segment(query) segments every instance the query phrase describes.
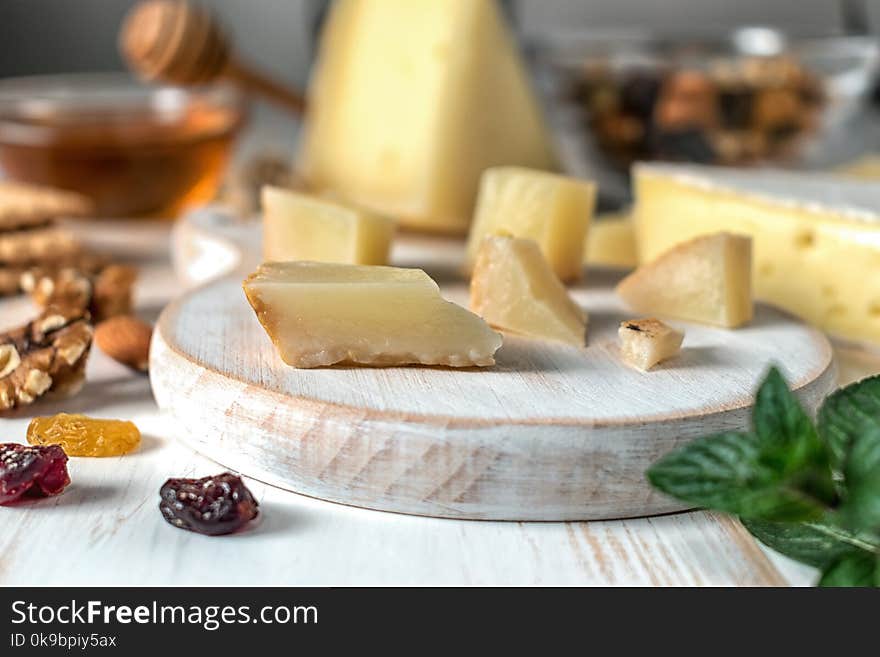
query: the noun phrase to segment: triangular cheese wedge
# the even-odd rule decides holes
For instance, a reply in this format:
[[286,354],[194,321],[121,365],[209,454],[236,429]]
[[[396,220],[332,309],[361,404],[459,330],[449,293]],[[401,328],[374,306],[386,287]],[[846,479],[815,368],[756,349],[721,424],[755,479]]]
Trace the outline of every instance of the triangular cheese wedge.
[[617,293],[634,311],[732,328],[748,322],[754,314],[751,287],[751,238],[724,233],[699,237],[681,244],[662,254],[655,260],[640,267],[617,285]]
[[570,297],[565,287],[553,272],[534,241],[506,236],[490,236],[483,239],[476,261],[471,281],[471,309],[496,328],[536,338],[559,341],[578,346],[585,345],[587,315]]
[[333,191],[361,205],[392,217],[404,226],[453,233],[465,233],[471,219],[480,175],[486,168],[497,165],[519,165],[550,169],[556,166],[550,139],[515,43],[494,0],[336,0],[327,21],[309,95],[309,106],[298,161],[300,172],[313,188]]
[[637,242],[641,261],[646,262],[678,243],[698,235],[726,231],[753,237],[755,297],[782,307],[833,334],[849,339],[880,342],[880,191],[879,184],[847,179],[841,175],[767,170],[747,170],[668,164],[641,164],[634,171]]
[[457,367],[494,365],[494,352],[501,346],[501,337],[480,318],[467,310],[442,298],[437,284],[421,270],[387,267],[305,262],[263,263],[244,283],[244,291],[259,320],[287,364],[305,368],[347,363],[385,366],[411,364],[438,365]]

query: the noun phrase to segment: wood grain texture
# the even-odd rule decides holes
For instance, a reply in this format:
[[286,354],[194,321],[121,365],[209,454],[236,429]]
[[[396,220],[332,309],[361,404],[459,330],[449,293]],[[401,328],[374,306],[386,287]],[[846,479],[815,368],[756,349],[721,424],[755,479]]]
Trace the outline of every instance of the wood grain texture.
[[[573,288],[575,299],[590,312],[590,340],[587,350],[507,336],[494,368],[465,370],[434,368],[332,368],[299,371],[283,364],[243,298],[240,268],[234,275],[184,296],[165,309],[155,332],[151,358],[152,384],[157,401],[185,430],[189,444],[214,459],[260,480],[323,499],[382,510],[445,517],[515,520],[577,520],[648,515],[683,509],[681,504],[655,493],[644,480],[644,470],[664,453],[700,435],[748,426],[753,389],[771,361],[779,363],[803,402],[812,409],[833,388],[835,375],[830,346],[821,334],[775,309],[761,305],[749,327],[731,331],[675,322],[686,334],[683,355],[646,375],[621,363],[615,335],[619,322],[630,316],[603,279]],[[457,276],[463,252],[460,242],[405,238],[396,243],[395,264],[420,265],[438,280],[446,297],[466,305],[466,283]]]
[[[189,432],[208,433],[209,427],[185,428],[155,407],[147,377],[132,372],[95,349],[90,356],[86,386],[78,396],[65,400],[47,400],[1,421],[4,440],[23,442],[30,417],[64,411],[133,420],[145,435],[141,449],[121,458],[70,458],[72,484],[63,495],[0,508],[0,585],[114,585],[544,585],[705,586],[809,584],[816,573],[795,569],[783,580],[742,526],[730,518],[701,512],[616,521],[557,523],[468,522],[381,513],[320,501],[248,479],[247,483],[261,503],[262,519],[244,533],[220,539],[179,531],[163,521],[157,507],[159,487],[167,477],[215,475],[221,468],[183,443]],[[116,252],[135,251],[142,270],[137,289],[138,313],[149,320],[180,290],[166,259],[166,233],[144,234],[142,225],[118,228],[105,222],[92,226],[89,235]],[[8,327],[29,318],[34,310],[25,298],[0,300],[0,323]],[[147,243],[156,245],[157,254],[148,260],[144,250]]]

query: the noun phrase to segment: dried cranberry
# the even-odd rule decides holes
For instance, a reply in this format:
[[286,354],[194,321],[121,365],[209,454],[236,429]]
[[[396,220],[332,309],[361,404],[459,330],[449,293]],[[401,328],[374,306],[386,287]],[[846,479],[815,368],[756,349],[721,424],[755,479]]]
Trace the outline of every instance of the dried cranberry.
[[67,466],[68,458],[62,448],[56,445],[42,446],[31,446],[14,443],[0,444],[0,505],[7,504],[26,494],[33,496],[47,496],[60,494],[70,482]]
[[160,490],[161,501],[159,507],[166,521],[179,528],[210,535],[219,535],[234,532],[258,515],[258,504],[239,476],[227,472],[219,475],[200,479],[169,479]]

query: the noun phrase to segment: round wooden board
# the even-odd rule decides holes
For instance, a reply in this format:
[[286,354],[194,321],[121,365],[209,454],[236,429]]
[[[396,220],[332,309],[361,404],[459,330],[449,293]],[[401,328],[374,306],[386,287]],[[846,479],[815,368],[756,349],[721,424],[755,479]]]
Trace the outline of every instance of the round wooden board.
[[[281,362],[241,291],[242,267],[233,274],[186,294],[163,311],[154,335],[151,357],[151,381],[158,404],[175,419],[182,440],[225,466],[286,489],[340,503],[404,513],[474,519],[535,520],[582,520],[650,515],[683,509],[682,505],[653,491],[644,479],[644,470],[664,453],[698,436],[749,425],[754,388],[771,362],[779,364],[804,404],[813,410],[836,383],[831,347],[822,334],[772,307],[759,305],[751,325],[731,331],[672,321],[686,332],[682,355],[646,374],[630,369],[620,361],[616,337],[618,322],[631,317],[612,292],[613,276],[591,272],[588,282],[572,287],[572,294],[590,313],[589,346],[584,350],[506,335],[494,368],[461,370],[423,367],[294,369]],[[394,265],[421,266],[439,282],[446,298],[466,305],[467,285],[458,275],[463,246],[454,240],[402,237],[394,249]],[[203,264],[213,231],[197,218],[177,232],[178,266],[187,250]],[[256,261],[252,227],[246,238],[219,237],[215,245],[228,253],[236,241],[246,267]],[[197,249],[190,238],[197,234],[202,241]]]

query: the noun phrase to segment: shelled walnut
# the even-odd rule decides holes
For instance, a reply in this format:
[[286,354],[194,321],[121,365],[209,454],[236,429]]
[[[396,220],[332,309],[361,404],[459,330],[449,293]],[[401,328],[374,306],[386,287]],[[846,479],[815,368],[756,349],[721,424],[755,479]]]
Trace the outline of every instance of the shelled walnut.
[[74,304],[53,303],[46,307],[39,317],[23,326],[0,334],[0,411],[30,404],[50,391],[61,394],[73,394],[78,391],[84,379],[85,366],[92,341],[93,330],[87,318],[87,311]]
[[90,319],[96,323],[111,317],[130,313],[132,306],[132,289],[138,273],[134,268],[126,265],[108,264],[96,258],[71,266],[53,268],[45,267],[32,269],[21,276],[21,288],[30,294],[36,304],[43,307],[59,302],[78,305],[88,312]]

